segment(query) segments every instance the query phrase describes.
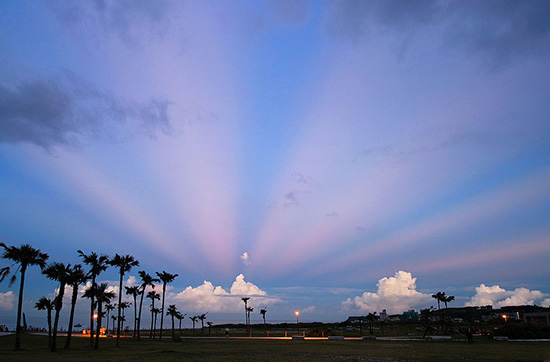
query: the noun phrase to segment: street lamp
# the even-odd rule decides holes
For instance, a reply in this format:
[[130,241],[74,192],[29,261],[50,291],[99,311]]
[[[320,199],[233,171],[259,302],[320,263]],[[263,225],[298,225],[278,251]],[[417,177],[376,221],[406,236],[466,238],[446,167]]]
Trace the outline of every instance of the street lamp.
[[299,313],[300,315],[299,311],[295,311],[296,318],[297,322],[297,333],[299,333]]

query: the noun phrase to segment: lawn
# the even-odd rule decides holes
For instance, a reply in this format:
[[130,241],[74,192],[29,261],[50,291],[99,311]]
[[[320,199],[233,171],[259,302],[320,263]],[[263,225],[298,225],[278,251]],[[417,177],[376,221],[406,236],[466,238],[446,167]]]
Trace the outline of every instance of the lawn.
[[170,340],[156,341],[143,340],[139,342],[128,339],[121,339],[121,347],[117,348],[113,338],[102,338],[99,351],[91,349],[87,338],[78,337],[73,339],[71,350],[63,350],[65,337],[58,339],[59,351],[54,353],[47,350],[47,337],[42,336],[24,335],[22,339],[22,351],[13,351],[14,336],[0,336],[0,362],[33,361],[45,362],[54,361],[103,361],[145,361],[149,362],[194,361],[246,362],[257,361],[363,361],[368,362],[431,361],[550,361],[550,342],[502,342],[479,339],[471,347],[464,342],[392,341],[371,341],[355,340],[337,341],[317,340],[295,341],[291,340],[233,339],[185,339],[176,343]]

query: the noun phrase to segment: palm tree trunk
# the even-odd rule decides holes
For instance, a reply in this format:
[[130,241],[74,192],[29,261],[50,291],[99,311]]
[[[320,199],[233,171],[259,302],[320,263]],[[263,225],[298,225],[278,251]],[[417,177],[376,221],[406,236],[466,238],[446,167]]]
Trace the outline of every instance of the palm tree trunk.
[[175,336],[174,321],[174,316],[172,316],[172,337],[174,340]]
[[55,309],[56,309],[54,320],[52,339],[51,350],[53,352],[57,351],[56,339],[57,335],[57,331],[59,319],[60,311],[62,307],[62,303],[64,292],[65,287],[65,283],[60,283],[60,289],[58,295],[55,300],[56,300],[56,305]]
[[119,347],[120,334],[121,320],[121,303],[122,293],[123,281],[123,277],[122,268],[120,273],[119,292],[118,307],[117,326],[117,330],[116,347]]
[[164,311],[165,297],[166,283],[164,283],[163,286],[163,295],[162,299],[161,318],[161,322],[159,334],[159,340],[163,339],[162,338],[163,323]]
[[141,324],[142,306],[143,300],[145,292],[145,288],[144,288],[141,295],[139,308],[137,328],[137,338],[139,341],[141,333],[140,332],[141,328]]
[[70,346],[72,333],[72,329],[74,318],[74,312],[77,298],[78,290],[78,286],[74,285],[73,286],[73,291],[71,301],[71,307],[69,323],[66,342],[64,348],[68,349]]
[[[94,335],[93,331],[94,327],[93,325],[94,321],[93,315],[94,317],[94,295],[92,294],[90,299],[91,303],[90,308],[90,347],[94,347]],[[96,276],[92,274],[92,287],[96,286],[95,285],[95,280]]]
[[26,265],[22,265],[21,268],[20,273],[21,271],[20,284],[18,302],[18,306],[16,326],[15,345],[15,350],[20,350],[21,336],[21,320],[22,308],[23,296],[24,282],[26,269]]
[[[154,331],[154,323],[153,325],[154,317],[154,313],[152,309],[151,313],[151,322],[150,335],[150,339],[154,338],[153,337]],[[153,300],[152,308],[153,310],[154,306],[154,302]]]
[[[95,340],[94,349],[98,349],[99,347],[99,343],[101,327],[102,313],[102,303],[98,303],[98,316],[97,321],[96,336]],[[108,325],[108,321],[107,319],[107,323]]]
[[47,319],[48,325],[48,341],[49,341],[48,345],[48,349],[52,348],[51,347],[52,339],[52,317],[51,315],[52,309],[48,309]]
[[137,317],[137,307],[136,298],[134,294],[134,324],[133,339],[137,339],[137,322],[138,324]]

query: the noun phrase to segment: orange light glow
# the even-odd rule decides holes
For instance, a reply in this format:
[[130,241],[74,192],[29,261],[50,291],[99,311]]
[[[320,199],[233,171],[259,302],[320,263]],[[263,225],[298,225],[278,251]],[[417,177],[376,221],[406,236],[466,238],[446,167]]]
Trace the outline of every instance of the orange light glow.
[[98,317],[98,314],[94,314],[93,317],[95,319],[99,318]]
[[295,311],[295,315],[298,317],[300,313],[299,311]]

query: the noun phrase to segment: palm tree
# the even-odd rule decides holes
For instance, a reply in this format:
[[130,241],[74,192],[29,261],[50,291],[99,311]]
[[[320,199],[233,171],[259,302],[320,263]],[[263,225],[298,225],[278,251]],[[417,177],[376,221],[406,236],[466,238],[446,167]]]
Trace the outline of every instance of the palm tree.
[[162,282],[163,284],[162,302],[161,313],[161,322],[159,334],[159,339],[162,339],[163,321],[164,312],[165,296],[166,288],[167,284],[172,282],[179,275],[177,274],[171,274],[164,271],[162,273],[156,272],[157,275]]
[[250,338],[252,334],[251,329],[250,321],[250,317],[251,311],[252,313],[254,309],[253,307],[249,307],[245,310],[247,311],[248,327],[248,335]]
[[161,312],[161,310],[162,309],[158,308],[151,307],[152,314],[154,315],[154,328],[156,329],[157,318],[158,314],[162,313]]
[[43,274],[48,278],[59,282],[59,291],[57,296],[55,300],[55,314],[52,337],[51,351],[53,352],[57,351],[56,341],[58,324],[60,312],[62,308],[63,300],[64,293],[66,284],[69,280],[69,276],[72,270],[70,264],[66,265],[62,263],[54,262],[47,267],[43,270]]
[[107,335],[108,333],[108,328],[110,312],[114,310],[115,309],[115,305],[110,304],[110,300],[107,304],[106,302],[105,308],[107,313],[107,319],[106,317],[107,325]]
[[78,295],[78,291],[79,285],[87,281],[88,277],[84,271],[83,272],[82,267],[80,264],[76,264],[70,271],[67,282],[68,285],[72,286],[71,308],[70,313],[69,323],[66,342],[64,348],[68,349],[70,346],[72,333],[72,329],[74,318],[74,312]]
[[198,317],[201,322],[202,327],[201,330],[201,334],[204,334],[204,321],[208,312],[204,314],[203,314]]
[[115,267],[119,269],[119,277],[120,275],[119,283],[118,304],[117,327],[117,333],[116,346],[119,347],[120,334],[121,324],[121,310],[122,294],[123,278],[125,273],[131,270],[131,268],[135,266],[139,266],[139,261],[134,259],[134,257],[130,255],[121,256],[116,253],[115,257],[108,261],[108,264]]
[[372,336],[373,333],[374,325],[374,323],[377,317],[376,316],[376,312],[372,312],[374,313],[370,313],[367,315],[367,319],[369,323],[369,332]]
[[268,309],[264,308],[260,310],[260,315],[261,313],[264,323],[264,333],[267,337],[266,319],[266,316],[267,310]]
[[28,266],[32,266],[37,265],[43,270],[49,257],[48,254],[42,252],[38,249],[33,248],[29,244],[25,244],[19,247],[12,246],[8,247],[5,243],[0,243],[0,246],[4,248],[4,252],[2,254],[2,258],[13,261],[12,265],[8,267],[2,268],[0,280],[1,281],[10,273],[11,267],[16,264],[18,265],[17,269],[12,277],[10,281],[10,285],[15,281],[17,270],[20,270],[20,282],[17,313],[15,343],[15,349],[20,351],[21,331],[21,320],[25,274]]
[[213,325],[214,324],[210,321],[207,322],[209,333],[209,338],[211,335],[211,328]]
[[153,323],[155,306],[154,308],[155,299],[160,301],[160,295],[154,291],[150,291],[147,295],[147,298],[151,299],[152,304],[151,305],[151,324],[150,335],[150,339],[152,339],[154,334],[154,330],[156,327],[156,320],[154,324]]
[[39,310],[46,310],[47,312],[48,334],[49,339],[47,340],[49,341],[48,348],[52,347],[51,346],[52,332],[52,311],[54,307],[54,302],[48,298],[44,296],[42,296],[35,305],[35,308]]
[[250,299],[250,297],[244,297],[240,299],[244,302],[245,314],[245,323],[247,331],[247,335],[250,336],[249,326],[248,311],[248,302]]
[[179,313],[177,310],[176,306],[174,304],[170,304],[167,310],[166,316],[171,316],[172,326],[172,338],[175,338],[175,329],[174,325],[175,321],[175,317],[177,317]]
[[[96,285],[96,278],[101,272],[106,270],[108,266],[109,258],[106,254],[97,255],[94,251],[87,255],[81,250],[76,251],[82,259],[84,263],[90,267],[89,274],[92,284],[92,286]],[[95,306],[96,306],[94,299],[95,297],[92,295],[90,299],[90,347],[94,347],[94,335],[93,331],[94,315]]]
[[195,324],[198,318],[198,316],[192,316],[194,317],[189,317],[192,321],[193,325],[192,330],[193,328],[193,335],[195,335]]
[[437,292],[437,293],[432,295],[432,298],[436,299],[438,303],[438,310],[440,310],[440,304],[445,298],[445,292]]
[[[115,321],[117,320],[117,316],[113,315],[111,316],[112,322],[112,331],[116,330],[115,329]],[[108,324],[108,321],[107,322]]]
[[124,322],[126,321],[125,314],[125,309],[130,308],[130,306],[133,304],[130,302],[122,302],[120,307],[122,311],[122,316],[121,314],[120,321],[121,326],[120,328],[122,332],[124,329]]
[[134,303],[134,327],[133,338],[137,339],[137,331],[136,333],[137,325],[137,297],[140,293],[140,287],[138,286],[132,286],[130,287],[125,287],[126,293],[127,295],[131,295],[133,297]]
[[181,327],[182,321],[186,315],[187,314],[181,314],[179,311],[177,315],[176,316],[176,317],[179,321],[179,329],[180,335],[182,335],[182,331]]
[[425,316],[424,317],[425,324],[425,328],[423,336],[423,338],[425,338],[427,334],[431,332],[433,328],[430,325],[429,317],[430,313],[434,310],[433,306],[429,306],[431,307],[425,309],[421,309],[421,315]]
[[137,333],[137,338],[140,339],[141,331],[141,324],[142,306],[145,293],[147,286],[151,286],[154,290],[154,282],[160,282],[160,279],[154,278],[143,270],[138,272],[139,275],[142,281],[140,285],[140,292],[141,296],[140,300],[138,316]]
[[444,302],[446,310],[448,307],[448,305],[447,304],[455,299],[455,296],[445,296],[442,301]]
[[[97,319],[96,336],[95,340],[94,349],[99,349],[99,343],[101,327],[101,321],[103,317],[103,313],[102,308],[103,304],[109,304],[111,299],[115,297],[114,292],[107,291],[108,287],[107,283],[103,283],[99,285],[93,285],[89,288],[88,288],[83,296],[91,299],[92,297],[96,300],[97,306]],[[111,316],[113,317],[113,329],[114,327],[114,320],[115,316]],[[106,322],[108,325],[108,318]]]

